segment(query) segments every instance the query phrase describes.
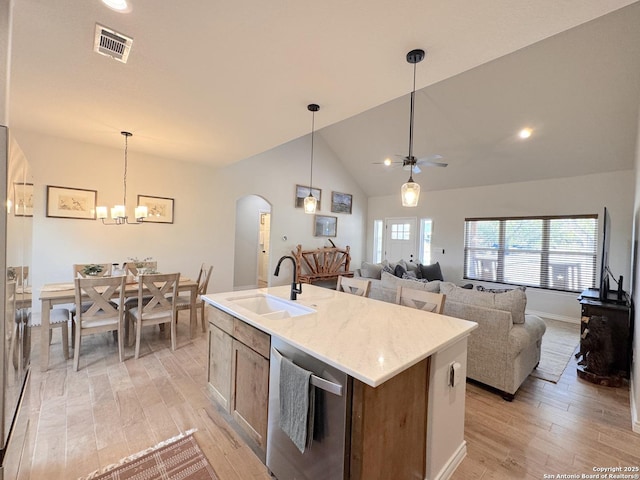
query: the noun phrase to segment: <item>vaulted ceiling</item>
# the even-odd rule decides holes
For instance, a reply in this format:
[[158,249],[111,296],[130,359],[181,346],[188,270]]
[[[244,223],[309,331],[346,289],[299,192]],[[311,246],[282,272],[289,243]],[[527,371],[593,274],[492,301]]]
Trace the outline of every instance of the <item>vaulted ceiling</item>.
[[[450,165],[445,169],[427,168],[415,179],[427,189],[444,188],[632,168],[637,128],[640,76],[640,5],[628,0],[588,0],[513,2],[508,0],[443,2],[438,0],[274,1],[203,2],[194,0],[146,2],[131,0],[132,12],[124,14],[110,10],[98,0],[14,0],[9,113],[9,126],[90,143],[121,148],[121,129],[135,132],[129,150],[170,158],[222,166],[247,158],[309,133],[310,120],[306,105],[312,102],[322,105],[315,122],[320,134],[370,195],[392,193],[407,173],[373,164],[389,156],[408,153],[409,99],[413,72],[404,55],[413,48],[427,49],[427,58],[417,66],[415,155],[441,154]],[[92,52],[96,22],[134,39],[127,65]],[[525,125],[535,130],[528,142],[516,141],[513,135]]]

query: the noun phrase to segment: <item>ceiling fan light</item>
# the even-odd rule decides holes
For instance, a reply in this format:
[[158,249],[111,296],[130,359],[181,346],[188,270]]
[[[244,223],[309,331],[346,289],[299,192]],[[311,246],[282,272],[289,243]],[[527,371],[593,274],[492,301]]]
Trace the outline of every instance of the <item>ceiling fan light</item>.
[[389,166],[393,163],[392,162],[390,158],[385,158],[384,162],[383,162],[385,166]]
[[304,212],[307,214],[312,214],[316,213],[317,199],[310,194],[309,196],[305,197],[304,202]]
[[417,207],[418,202],[420,193],[420,185],[414,182],[410,179],[407,183],[403,184],[401,188],[402,206],[405,207]]

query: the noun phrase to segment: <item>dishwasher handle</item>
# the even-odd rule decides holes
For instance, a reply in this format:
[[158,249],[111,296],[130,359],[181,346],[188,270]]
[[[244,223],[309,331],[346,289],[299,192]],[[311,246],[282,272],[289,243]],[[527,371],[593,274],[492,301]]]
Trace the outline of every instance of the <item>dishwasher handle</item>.
[[[311,374],[310,381],[311,385],[315,387],[337,396],[342,396],[343,392],[343,386],[339,384],[329,381],[314,374]],[[283,356],[275,347],[272,347],[273,354],[277,357],[280,362]]]

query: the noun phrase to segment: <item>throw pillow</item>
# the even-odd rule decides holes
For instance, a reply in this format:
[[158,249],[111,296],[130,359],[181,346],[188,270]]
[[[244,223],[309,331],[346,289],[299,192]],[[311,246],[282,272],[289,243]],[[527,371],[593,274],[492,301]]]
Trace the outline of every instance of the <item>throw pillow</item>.
[[381,264],[374,264],[362,261],[361,272],[362,277],[380,280],[381,276],[382,268],[383,268]]
[[[510,291],[514,289],[499,289],[487,288],[481,285],[477,285],[476,288],[479,291],[491,293],[505,293]],[[519,286],[515,288],[522,290],[522,291],[526,291],[526,287],[524,286]]]
[[398,286],[408,287],[435,293],[440,293],[440,281],[432,281],[430,282],[423,279],[419,280],[414,278],[398,278],[393,275],[383,271],[381,278],[383,287],[390,289],[396,290]]
[[402,278],[405,273],[407,272],[405,267],[399,263],[398,263],[395,268],[394,273],[395,276],[399,278]]
[[435,263],[430,265],[424,265],[420,264],[419,269],[421,273],[421,277],[426,279],[430,281],[437,280],[444,281],[443,277],[439,263],[440,262]]
[[[394,274],[394,269],[392,268],[388,265],[383,265],[382,270],[382,272],[384,272],[388,273],[392,275]],[[382,279],[382,274],[381,277]]]
[[407,264],[406,262],[406,267],[407,273],[412,273],[414,274],[416,278],[421,278],[420,275],[420,271],[417,263],[409,262]]
[[[406,279],[411,279],[418,280],[418,279],[415,272],[411,271],[408,271],[404,274],[403,274],[401,278]],[[426,279],[423,280],[426,281]]]

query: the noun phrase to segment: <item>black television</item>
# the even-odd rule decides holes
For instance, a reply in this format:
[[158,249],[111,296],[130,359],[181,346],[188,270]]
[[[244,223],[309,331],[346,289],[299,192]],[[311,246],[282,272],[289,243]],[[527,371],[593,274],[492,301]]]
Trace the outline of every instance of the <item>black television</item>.
[[[608,210],[604,206],[603,217],[602,244],[602,253],[600,267],[599,299],[601,302],[618,303],[625,303],[625,294],[623,288],[623,276],[621,275],[617,280],[613,276],[609,267],[610,253],[610,238],[612,233],[611,228],[611,219]],[[610,290],[610,282],[612,279],[617,285],[617,291]]]
[[600,268],[600,273],[599,296],[600,301],[605,302],[607,301],[610,288],[609,273],[609,268],[608,264],[609,258],[609,252],[611,229],[611,220],[607,208],[604,207],[603,215],[602,246],[602,250]]

